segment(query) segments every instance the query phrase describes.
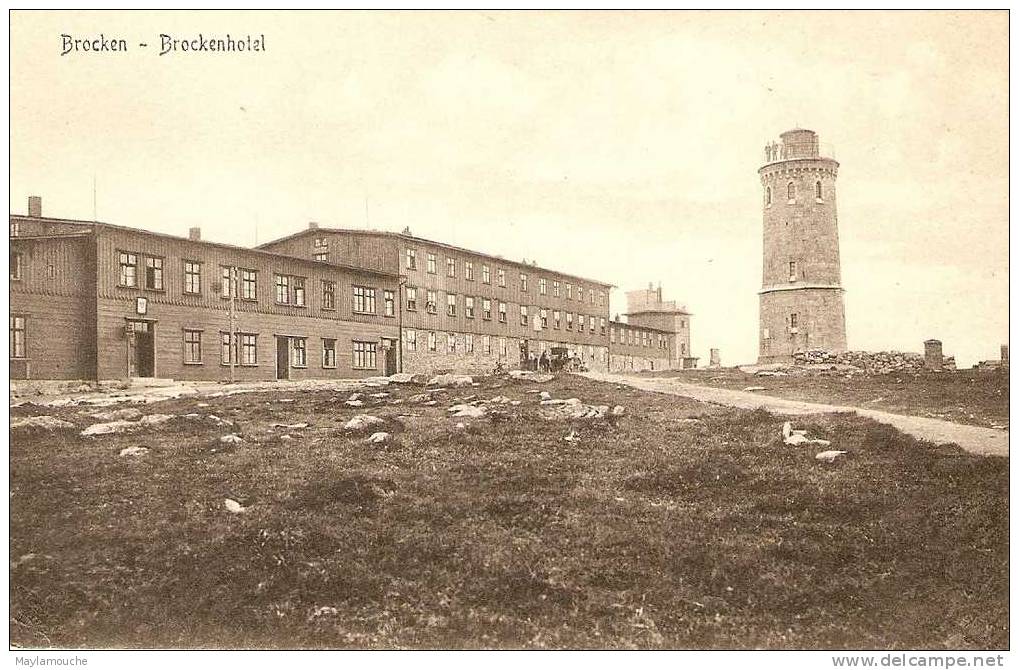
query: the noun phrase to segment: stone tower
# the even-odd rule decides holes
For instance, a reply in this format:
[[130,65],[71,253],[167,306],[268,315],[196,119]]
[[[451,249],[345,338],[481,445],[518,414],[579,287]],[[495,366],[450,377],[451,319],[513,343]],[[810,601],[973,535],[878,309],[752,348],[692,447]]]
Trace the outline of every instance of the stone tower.
[[815,349],[837,352],[846,350],[845,318],[841,283],[835,185],[839,163],[832,158],[822,156],[817,134],[811,130],[796,129],[780,134],[781,141],[765,146],[765,163],[759,170],[763,191],[763,279],[760,294],[760,363],[788,361],[794,352]]

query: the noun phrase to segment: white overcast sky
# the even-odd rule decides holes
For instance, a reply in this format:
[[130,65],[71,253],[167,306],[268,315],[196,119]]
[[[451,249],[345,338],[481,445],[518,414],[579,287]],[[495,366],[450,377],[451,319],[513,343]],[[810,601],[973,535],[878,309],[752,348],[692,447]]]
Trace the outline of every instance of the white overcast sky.
[[[683,13],[108,13],[14,12],[11,21],[11,212],[24,212],[27,195],[42,195],[45,215],[91,219],[95,176],[99,220],[186,236],[187,227],[201,225],[205,239],[245,245],[292,233],[314,220],[324,225],[398,230],[539,264],[615,283],[612,312],[625,312],[623,291],[661,281],[666,295],[693,311],[693,350],[706,364],[709,347],[719,347],[726,365],[755,360],[761,264],[760,167],[764,143],[795,126],[815,129],[840,162],[838,203],[849,347],[922,351],[922,340],[935,336],[964,365],[997,356],[1008,327],[1008,66],[1006,13]],[[157,55],[160,32],[188,38],[197,34],[266,34],[266,53]],[[128,54],[60,54],[62,34],[127,38]]]

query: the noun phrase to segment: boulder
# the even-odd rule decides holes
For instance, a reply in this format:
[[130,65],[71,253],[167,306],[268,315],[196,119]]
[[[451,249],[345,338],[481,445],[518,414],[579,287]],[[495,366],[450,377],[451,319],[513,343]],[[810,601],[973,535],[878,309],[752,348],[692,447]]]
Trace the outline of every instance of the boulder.
[[12,419],[10,423],[10,431],[17,431],[46,430],[48,431],[70,429],[75,429],[74,424],[48,415]]
[[142,446],[129,446],[131,447],[126,447],[120,450],[119,456],[123,457],[128,456],[139,456],[147,454],[150,450],[146,447]]
[[344,429],[348,431],[362,431],[367,429],[372,426],[380,425],[385,423],[383,419],[371,415],[361,414],[353,417],[344,425]]
[[474,418],[483,418],[487,412],[483,406],[479,406],[464,404],[459,404],[448,407],[448,411],[451,412],[453,417]]
[[372,434],[368,437],[366,441],[370,443],[377,444],[383,443],[387,441],[391,434],[383,431],[379,431]]
[[446,374],[442,374],[433,377],[427,381],[428,386],[447,387],[460,387],[473,385],[474,381],[472,377],[467,375]]

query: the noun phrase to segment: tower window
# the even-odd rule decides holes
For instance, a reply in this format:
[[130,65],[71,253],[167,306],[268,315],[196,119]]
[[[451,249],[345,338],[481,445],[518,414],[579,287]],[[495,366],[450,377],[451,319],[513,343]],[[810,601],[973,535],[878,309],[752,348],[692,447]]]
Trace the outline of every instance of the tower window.
[[790,261],[788,265],[789,265],[789,281],[796,281],[797,277],[797,265],[796,261]]
[[794,334],[798,332],[798,313],[791,313],[789,320],[789,327],[790,333]]
[[818,180],[815,185],[815,196],[817,201],[823,201],[822,190],[822,184],[820,180]]
[[766,206],[771,206],[772,202],[772,190],[770,186],[767,186],[765,192],[765,202]]
[[796,193],[795,185],[793,182],[789,182],[787,186],[787,197],[789,202],[791,203],[795,201]]

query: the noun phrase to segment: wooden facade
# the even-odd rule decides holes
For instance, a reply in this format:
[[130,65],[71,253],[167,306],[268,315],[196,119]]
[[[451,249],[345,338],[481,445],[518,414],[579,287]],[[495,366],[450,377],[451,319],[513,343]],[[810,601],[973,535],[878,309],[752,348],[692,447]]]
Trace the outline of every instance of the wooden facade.
[[[193,380],[245,380],[365,377],[399,371],[398,274],[353,267],[103,224],[11,216],[12,263],[19,254],[20,277],[12,275],[11,378],[62,379],[120,379],[130,377],[154,377]],[[230,285],[237,287],[231,300]]]

